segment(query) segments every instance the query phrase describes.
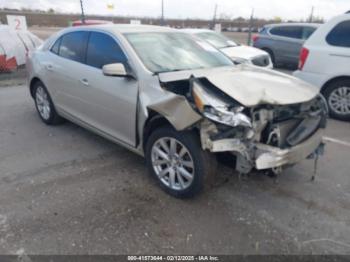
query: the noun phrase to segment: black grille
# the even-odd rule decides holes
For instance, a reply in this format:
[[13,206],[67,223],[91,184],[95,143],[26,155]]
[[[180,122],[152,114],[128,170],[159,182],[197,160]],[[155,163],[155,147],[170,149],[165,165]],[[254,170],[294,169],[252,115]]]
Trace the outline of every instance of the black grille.
[[252,60],[252,63],[257,66],[264,67],[268,66],[270,64],[270,60],[268,55],[265,55],[257,57]]

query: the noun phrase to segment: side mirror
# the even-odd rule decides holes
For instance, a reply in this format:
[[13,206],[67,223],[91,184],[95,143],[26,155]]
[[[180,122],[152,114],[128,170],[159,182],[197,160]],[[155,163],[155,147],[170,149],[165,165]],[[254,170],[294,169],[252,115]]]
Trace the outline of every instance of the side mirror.
[[104,75],[109,76],[127,77],[128,75],[128,73],[126,71],[125,66],[121,63],[116,63],[112,64],[108,64],[103,66],[102,70]]

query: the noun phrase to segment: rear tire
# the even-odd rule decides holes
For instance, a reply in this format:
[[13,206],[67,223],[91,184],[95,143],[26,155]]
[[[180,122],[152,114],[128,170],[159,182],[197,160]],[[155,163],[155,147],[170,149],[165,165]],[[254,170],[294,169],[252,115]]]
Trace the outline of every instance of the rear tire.
[[39,116],[44,123],[48,125],[56,125],[60,124],[64,122],[64,119],[58,115],[55,108],[49,93],[48,93],[47,89],[43,83],[39,81],[38,81],[34,84],[33,89],[33,94],[36,108],[39,115]]
[[275,61],[275,57],[273,51],[269,49],[262,49],[270,55],[270,56],[273,67],[276,67],[277,66]]
[[147,142],[146,151],[146,160],[149,172],[158,182],[161,188],[167,193],[177,198],[189,198],[193,197],[202,191],[204,185],[209,185],[213,180],[217,164],[215,156],[207,151],[202,150],[198,136],[194,131],[182,131],[178,132],[171,127],[166,126],[155,130],[150,136]]
[[344,79],[342,80],[334,81],[327,86],[323,92],[328,105],[329,111],[330,116],[336,119],[344,121],[350,121],[350,79]]

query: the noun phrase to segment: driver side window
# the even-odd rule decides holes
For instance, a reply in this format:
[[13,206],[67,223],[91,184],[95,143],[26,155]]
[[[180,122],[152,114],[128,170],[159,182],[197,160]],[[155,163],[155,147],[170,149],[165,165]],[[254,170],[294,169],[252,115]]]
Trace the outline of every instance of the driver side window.
[[125,54],[115,40],[110,36],[106,34],[98,32],[91,32],[88,44],[87,51],[86,64],[100,69],[105,65],[110,64],[117,63],[121,63],[125,64],[127,60]]

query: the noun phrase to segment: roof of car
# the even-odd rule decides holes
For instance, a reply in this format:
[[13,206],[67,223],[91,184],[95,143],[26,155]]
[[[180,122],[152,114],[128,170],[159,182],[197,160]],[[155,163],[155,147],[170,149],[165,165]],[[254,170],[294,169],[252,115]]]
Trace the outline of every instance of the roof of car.
[[173,32],[177,30],[173,29],[172,29],[168,27],[157,26],[149,25],[145,25],[125,24],[103,24],[101,25],[92,25],[80,26],[74,27],[75,30],[79,30],[79,28],[90,29],[99,29],[111,32],[112,33],[116,32],[121,33],[143,32]]
[[44,48],[45,49],[49,48],[53,43],[58,38],[65,34],[82,30],[87,31],[101,30],[115,35],[126,33],[149,32],[179,32],[179,30],[174,29],[167,27],[156,26],[148,25],[123,24],[122,24],[101,24],[97,25],[84,25],[80,26],[68,27],[54,34],[48,39],[46,41]]
[[318,27],[322,24],[319,23],[280,23],[276,24],[268,24],[263,27],[269,27],[269,28],[273,27],[282,26],[309,26],[317,28]]

